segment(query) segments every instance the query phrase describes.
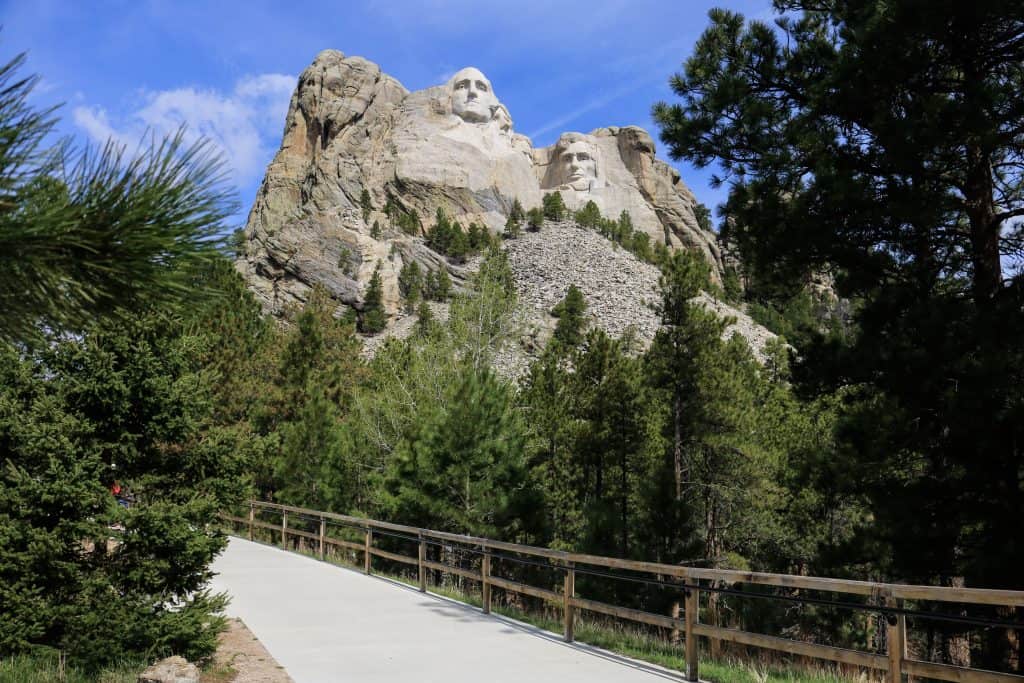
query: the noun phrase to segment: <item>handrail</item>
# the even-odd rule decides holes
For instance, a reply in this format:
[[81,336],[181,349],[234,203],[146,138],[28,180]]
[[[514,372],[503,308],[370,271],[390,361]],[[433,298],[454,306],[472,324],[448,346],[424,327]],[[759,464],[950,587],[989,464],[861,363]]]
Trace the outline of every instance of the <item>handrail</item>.
[[[284,548],[290,535],[319,542],[319,557],[323,559],[326,545],[335,545],[363,553],[364,572],[370,574],[373,555],[419,567],[419,590],[426,592],[425,569],[447,571],[482,583],[484,613],[490,612],[492,586],[562,604],[565,614],[565,638],[573,641],[573,616],[576,610],[592,611],[638,622],[684,630],[686,639],[686,680],[698,681],[696,638],[705,637],[714,642],[725,641],[885,671],[887,683],[900,683],[902,674],[916,674],[957,683],[1024,683],[1024,676],[909,659],[906,650],[906,615],[915,613],[903,608],[903,600],[1024,607],[1024,591],[897,584],[854,580],[692,567],[568,552],[434,530],[268,502],[250,501],[248,519],[222,513],[221,518],[233,523],[247,525],[250,541],[257,527],[280,532]],[[721,586],[739,584],[760,585],[874,597],[881,605],[844,605],[887,614],[887,655],[828,646],[699,623],[699,593],[713,591],[731,592]],[[656,575],[665,586],[681,591],[686,599],[682,619],[576,597],[573,579],[577,571],[586,573],[582,565]],[[566,572],[562,593],[513,581],[492,574],[491,558],[500,556],[489,551],[499,551],[544,558],[550,568]],[[428,539],[472,546],[483,555],[480,573],[427,560],[425,548]],[[373,547],[374,531],[395,533],[419,545],[416,558]],[[328,520],[359,528],[366,534],[362,544],[328,537],[325,528]],[[319,522],[319,534],[288,527],[288,514]],[[255,520],[256,510],[278,511],[282,518],[280,527]],[[678,583],[663,582],[662,576],[677,579]]]

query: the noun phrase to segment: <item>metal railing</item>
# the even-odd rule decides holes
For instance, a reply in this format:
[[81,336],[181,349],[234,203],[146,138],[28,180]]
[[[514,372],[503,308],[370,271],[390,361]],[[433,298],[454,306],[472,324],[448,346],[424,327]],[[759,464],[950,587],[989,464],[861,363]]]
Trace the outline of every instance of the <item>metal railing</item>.
[[[667,629],[682,637],[685,647],[685,679],[698,681],[698,638],[706,638],[715,646],[728,642],[885,672],[886,683],[900,683],[903,675],[963,683],[1024,683],[1024,676],[920,660],[907,655],[907,616],[954,621],[967,625],[1024,630],[1024,624],[978,617],[938,614],[907,609],[903,601],[921,601],[1016,608],[1024,607],[1024,591],[894,584],[853,580],[680,566],[569,552],[438,531],[267,502],[251,501],[247,518],[222,513],[223,520],[245,527],[250,541],[258,528],[280,533],[282,546],[287,548],[289,536],[314,542],[321,560],[327,547],[339,547],[362,554],[364,573],[371,574],[373,556],[417,567],[420,591],[427,591],[426,570],[446,572],[481,583],[483,613],[491,612],[492,587],[541,599],[562,606],[565,641],[573,642],[576,612],[582,610]],[[699,622],[701,593],[780,599],[842,607],[885,615],[886,654],[801,641]],[[576,574],[596,575],[654,584],[680,592],[684,599],[681,614],[668,616],[579,597],[575,591]],[[497,576],[492,570],[492,560],[508,559],[564,572],[561,592]],[[745,584],[869,597],[876,605],[805,597],[742,593],[733,587]],[[481,556],[479,571],[428,560],[427,545],[432,543],[455,544]],[[419,544],[416,557],[374,547],[375,535],[400,538]],[[362,543],[327,536],[328,521],[361,530]],[[320,524],[316,533],[289,526],[289,515]],[[273,512],[281,517],[280,525],[257,520],[257,511]],[[624,577],[605,570],[628,571],[642,576]],[[542,560],[517,559],[506,553]]]

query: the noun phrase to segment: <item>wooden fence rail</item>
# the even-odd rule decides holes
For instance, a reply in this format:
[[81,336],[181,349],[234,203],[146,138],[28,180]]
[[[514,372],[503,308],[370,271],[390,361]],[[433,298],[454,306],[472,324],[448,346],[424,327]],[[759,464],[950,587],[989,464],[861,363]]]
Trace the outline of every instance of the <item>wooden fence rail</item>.
[[[895,584],[744,571],[697,568],[567,552],[433,530],[267,502],[252,501],[246,518],[222,513],[221,519],[245,527],[250,541],[256,528],[279,532],[285,549],[289,535],[316,541],[319,557],[323,560],[326,544],[362,553],[364,573],[371,574],[374,555],[418,568],[419,591],[426,591],[426,570],[447,572],[481,583],[484,613],[490,612],[492,587],[535,597],[560,606],[563,611],[565,640],[574,640],[575,614],[582,610],[673,630],[681,629],[685,644],[686,680],[699,681],[698,640],[701,636],[712,642],[728,642],[882,671],[888,683],[901,683],[903,675],[961,683],[1024,683],[1024,676],[917,660],[906,655],[907,634],[904,601],[910,600],[1007,607],[1024,607],[1024,591]],[[871,597],[880,603],[877,607],[864,605],[856,608],[883,613],[886,618],[886,655],[800,641],[699,622],[700,594],[745,584]],[[586,571],[586,566],[654,575],[659,582],[670,576],[679,583],[665,583],[666,588],[681,590],[685,601],[681,619],[578,597],[575,593],[576,573]],[[493,561],[497,551],[544,559],[551,568],[565,573],[561,592],[517,582],[494,574]],[[430,541],[457,544],[481,555],[480,572],[426,559],[426,546]],[[387,536],[397,536],[417,545],[417,555],[409,556],[374,547],[374,532]],[[352,527],[364,533],[362,543],[326,536],[327,521]],[[289,515],[319,524],[318,533],[304,531],[289,523]],[[255,519],[259,511],[269,511],[282,517],[279,526]]]

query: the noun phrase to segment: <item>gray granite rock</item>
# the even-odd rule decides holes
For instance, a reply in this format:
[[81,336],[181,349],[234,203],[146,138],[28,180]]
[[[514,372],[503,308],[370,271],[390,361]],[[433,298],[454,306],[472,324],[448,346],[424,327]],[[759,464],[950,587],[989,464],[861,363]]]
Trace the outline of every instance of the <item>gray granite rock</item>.
[[[417,235],[404,235],[383,208],[389,202],[401,213],[417,212],[426,228],[439,207],[466,227],[472,220],[495,232],[501,231],[514,199],[528,208],[539,205],[543,192],[560,191],[574,209],[593,199],[611,217],[628,210],[637,228],[671,247],[701,250],[718,276],[722,260],[713,234],[700,230],[693,213],[696,200],[673,169],[655,158],[653,141],[644,130],[634,127],[598,129],[587,135],[570,134],[550,148],[534,149],[529,139],[514,132],[512,117],[485,76],[474,68],[463,69],[444,84],[411,93],[371,61],[325,49],[301,75],[288,110],[280,149],[270,164],[247,221],[245,251],[236,265],[267,311],[277,314],[305,302],[313,285],[323,286],[340,305],[360,309],[372,271],[380,264],[386,310],[396,317],[401,305],[396,278],[403,264],[415,259],[423,268],[446,268],[457,286],[465,280],[466,271],[427,249]],[[368,191],[373,209],[365,216],[359,198]],[[381,225],[380,234],[373,234],[373,223]],[[543,233],[553,240],[560,233]]]
[[200,683],[200,672],[197,666],[178,656],[172,656],[154,664],[141,673],[137,679],[138,683]]

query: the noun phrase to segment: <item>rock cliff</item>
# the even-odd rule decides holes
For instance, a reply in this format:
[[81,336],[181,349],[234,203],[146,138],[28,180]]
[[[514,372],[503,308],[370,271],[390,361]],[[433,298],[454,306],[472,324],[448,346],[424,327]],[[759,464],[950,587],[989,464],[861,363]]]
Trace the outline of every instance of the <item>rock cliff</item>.
[[720,275],[721,255],[714,235],[701,229],[694,215],[695,198],[673,169],[655,157],[653,140],[638,127],[602,128],[587,134],[567,133],[549,148],[534,148],[529,138],[514,132],[511,114],[497,97],[490,82],[477,68],[465,68],[444,84],[411,93],[371,61],[327,49],[301,74],[287,113],[281,147],[268,168],[247,222],[245,252],[237,265],[267,311],[277,314],[305,301],[312,286],[323,285],[341,305],[360,309],[371,274],[380,263],[386,309],[394,313],[399,307],[397,276],[403,264],[413,260],[430,269],[446,268],[458,287],[468,273],[427,248],[418,234],[431,224],[438,207],[465,225],[472,221],[500,232],[516,198],[527,208],[539,205],[543,193],[558,191],[571,209],[593,200],[609,218],[628,210],[635,227],[670,247],[700,250]]

